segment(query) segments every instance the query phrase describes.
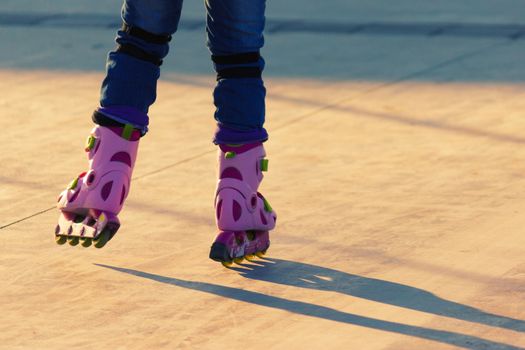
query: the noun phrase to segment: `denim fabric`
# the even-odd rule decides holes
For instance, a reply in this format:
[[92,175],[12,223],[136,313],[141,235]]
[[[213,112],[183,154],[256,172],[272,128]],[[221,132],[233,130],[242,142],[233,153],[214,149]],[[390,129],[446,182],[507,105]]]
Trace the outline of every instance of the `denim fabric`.
[[[265,119],[265,101],[266,91],[262,78],[228,78],[219,80],[214,90],[213,96],[216,109],[214,118],[218,121],[218,128],[214,139],[214,143],[247,143],[266,140],[268,136],[263,126]],[[264,44],[263,32],[265,23],[265,0],[205,0],[207,12],[207,46],[213,55],[224,56],[250,52],[259,52]],[[246,64],[224,65],[214,64],[214,69],[218,72],[223,69],[238,67],[256,67],[263,71],[265,63],[262,57],[257,62]],[[240,131],[236,137],[232,137],[234,131]]]
[[[135,108],[140,111],[147,114],[149,106],[155,102],[157,81],[160,75],[160,68],[156,65],[119,52],[115,51],[109,53],[106,66],[106,77],[102,84],[100,102],[101,107],[120,106],[126,106]],[[182,0],[125,0],[122,9],[122,20],[129,25],[138,27],[149,32],[160,35],[172,35],[177,29],[182,7]],[[132,44],[148,54],[162,59],[168,54],[169,48],[168,43],[162,44],[151,43],[133,36],[119,29],[117,33],[116,43],[121,44]],[[125,114],[117,117],[125,119]]]
[[[214,143],[247,143],[266,140],[268,136],[263,126],[265,117],[265,98],[266,92],[262,78],[228,77],[218,81],[213,93],[216,108],[215,117],[218,127]],[[265,20],[265,0],[206,0],[205,5],[207,12],[207,45],[213,55],[225,56],[249,52],[258,52],[264,44],[263,32]],[[133,108],[139,112],[147,115],[149,107],[155,102],[157,82],[160,74],[160,67],[152,63],[121,52],[114,51],[109,53],[106,68],[106,76],[102,84],[100,104],[102,113],[107,107],[122,106]],[[182,0],[125,0],[122,10],[122,18],[125,23],[159,35],[170,35],[176,32],[182,8]],[[130,44],[151,56],[162,60],[169,52],[169,44],[156,44],[140,39],[120,30],[117,34],[116,42],[121,45]],[[257,67],[261,72],[264,68],[264,61],[261,57],[258,61],[246,64],[214,64],[214,70],[219,70],[238,67]],[[112,109],[111,117],[126,120],[126,113],[119,114],[123,109]],[[148,125],[139,125],[145,129]],[[149,119],[143,118],[145,124]]]

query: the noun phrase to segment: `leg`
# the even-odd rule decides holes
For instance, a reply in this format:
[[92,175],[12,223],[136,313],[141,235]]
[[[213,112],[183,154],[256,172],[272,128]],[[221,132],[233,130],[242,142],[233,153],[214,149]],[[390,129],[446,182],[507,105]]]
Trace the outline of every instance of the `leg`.
[[176,29],[180,15],[182,0],[126,0],[122,9],[123,26],[117,35],[118,48],[109,54],[107,64],[107,75],[102,84],[100,107],[93,115],[93,120],[97,125],[92,131],[85,148],[89,161],[89,170],[81,174],[60,194],[57,205],[61,213],[55,232],[57,243],[64,244],[67,240],[72,246],[81,242],[86,248],[92,244],[98,248],[103,247],[114,235],[121,225],[117,215],[121,210],[124,202],[129,193],[131,177],[137,154],[140,136],[146,134],[148,122],[147,110],[154,101],[156,94],[156,83],[159,76],[162,59],[168,54],[168,43]]
[[221,262],[227,267],[232,261],[239,262],[243,259],[264,254],[269,246],[269,231],[275,227],[276,214],[258,189],[263,177],[262,172],[267,170],[266,154],[262,142],[269,138],[263,126],[265,117],[265,89],[261,76],[264,65],[264,61],[259,52],[264,43],[263,36],[265,0],[207,0],[206,5],[208,13],[207,22],[208,46],[211,52],[218,83],[214,91],[215,115],[218,125],[214,141],[219,147],[219,178],[215,199],[216,223],[220,231],[211,248],[210,258]]
[[156,98],[156,86],[160,73],[160,66],[169,49],[169,43],[171,36],[177,29],[182,7],[182,0],[125,0],[122,10],[123,28],[118,31],[116,41],[118,45],[116,50],[109,53],[106,66],[107,74],[102,84],[100,104],[101,108],[94,114],[94,121],[100,125],[109,124],[114,125],[113,121],[131,124],[145,133],[147,129],[148,121],[147,111]]
[[214,91],[214,103],[216,107],[215,118],[219,124],[214,140],[215,144],[226,143],[245,144],[247,143],[265,141],[268,136],[263,126],[265,118],[265,98],[266,92],[261,75],[264,68],[264,60],[259,54],[264,42],[263,32],[265,20],[265,0],[206,0],[207,18],[207,43],[211,52],[218,83]]

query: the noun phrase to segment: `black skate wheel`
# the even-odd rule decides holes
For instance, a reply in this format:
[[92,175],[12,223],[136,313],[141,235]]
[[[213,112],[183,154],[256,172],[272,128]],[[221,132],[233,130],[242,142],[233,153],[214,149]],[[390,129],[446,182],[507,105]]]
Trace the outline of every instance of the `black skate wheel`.
[[69,245],[74,246],[78,245],[79,241],[79,237],[68,237],[67,240],[69,244]]
[[58,245],[62,245],[66,243],[67,241],[67,237],[65,236],[55,236],[55,241]]
[[85,238],[81,239],[81,245],[86,248],[91,246],[92,244],[92,239],[90,238]]
[[97,238],[92,240],[94,247],[99,249],[104,247],[106,245],[110,238],[110,232],[106,229],[105,228]]
[[221,262],[231,262],[232,260],[229,255],[228,251],[226,247],[223,243],[214,242],[210,250],[209,258],[216,261]]

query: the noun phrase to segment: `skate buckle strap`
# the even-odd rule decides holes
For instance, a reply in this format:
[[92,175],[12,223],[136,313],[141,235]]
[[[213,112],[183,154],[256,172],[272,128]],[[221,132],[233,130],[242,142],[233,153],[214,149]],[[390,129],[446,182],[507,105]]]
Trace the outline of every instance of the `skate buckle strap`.
[[79,179],[84,177],[87,173],[88,172],[83,172],[72,181],[70,183],[67,188],[68,190],[72,190],[76,188],[78,183]]
[[236,155],[236,153],[231,151],[229,151],[225,153],[225,158],[227,159],[231,159],[235,157]]
[[90,135],[87,139],[86,141],[85,150],[87,152],[91,151],[94,147],[96,142],[96,138],[92,135]]
[[78,183],[79,178],[78,177],[76,178],[72,181],[70,183],[67,188],[68,190],[72,190],[76,188]]
[[269,161],[270,160],[262,158],[264,159],[261,159],[260,164],[261,171],[266,172],[268,171],[268,165]]
[[267,198],[262,197],[264,203],[264,207],[265,211],[269,212],[270,214],[273,210],[269,203],[266,199]]
[[133,130],[133,126],[130,124],[125,124],[122,131],[121,136],[123,138],[129,141],[131,138]]

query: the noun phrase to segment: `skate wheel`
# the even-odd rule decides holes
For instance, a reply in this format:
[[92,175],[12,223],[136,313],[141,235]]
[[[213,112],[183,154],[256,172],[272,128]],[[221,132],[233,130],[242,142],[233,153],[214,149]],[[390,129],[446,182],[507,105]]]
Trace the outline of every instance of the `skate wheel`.
[[74,246],[78,245],[79,241],[79,237],[68,237],[67,240],[69,244],[69,245]]
[[243,262],[244,258],[242,257],[237,257],[239,258],[235,258],[234,257],[233,262],[237,264],[241,264]]
[[256,256],[260,258],[263,258],[266,254],[266,250],[262,251],[260,251],[256,253]]
[[93,242],[94,247],[99,249],[104,247],[109,240],[109,233],[107,230],[103,230],[101,234],[95,239],[92,240]]
[[221,263],[223,266],[228,268],[232,266],[233,264],[233,262],[229,261],[222,261]]
[[62,245],[66,243],[67,241],[67,237],[65,236],[55,236],[55,241],[58,245]]
[[92,239],[90,238],[83,238],[85,239],[81,239],[81,244],[82,246],[87,248],[88,247],[92,245]]

